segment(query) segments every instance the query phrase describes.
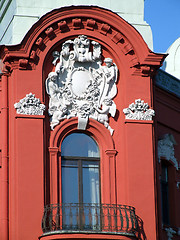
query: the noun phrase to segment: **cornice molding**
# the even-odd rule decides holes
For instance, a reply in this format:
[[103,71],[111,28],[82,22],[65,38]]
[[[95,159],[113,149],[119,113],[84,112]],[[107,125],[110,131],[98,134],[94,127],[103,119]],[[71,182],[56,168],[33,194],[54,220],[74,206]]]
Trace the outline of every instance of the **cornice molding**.
[[155,54],[149,50],[141,35],[137,31],[137,30],[115,13],[103,8],[92,6],[73,6],[57,9],[52,11],[43,16],[38,22],[33,25],[24,38],[21,44],[14,46],[1,46],[0,50],[1,50],[0,58],[2,58],[3,62],[7,62],[12,65],[12,68],[27,69],[33,69],[38,63],[41,54],[47,46],[53,47],[56,41],[63,41],[71,36],[76,36],[80,34],[84,34],[88,36],[95,35],[99,39],[103,39],[104,43],[114,44],[118,46],[120,52],[126,57],[129,67],[134,68],[134,72],[143,65],[150,66],[160,67],[166,55],[164,54]]

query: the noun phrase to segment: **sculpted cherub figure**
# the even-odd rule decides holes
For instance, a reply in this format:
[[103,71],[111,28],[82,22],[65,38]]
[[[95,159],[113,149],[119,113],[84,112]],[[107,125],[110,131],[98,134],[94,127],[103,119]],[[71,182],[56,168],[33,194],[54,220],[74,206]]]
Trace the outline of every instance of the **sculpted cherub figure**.
[[46,80],[46,90],[50,97],[49,102],[49,114],[52,115],[54,111],[59,105],[60,98],[61,96],[61,92],[58,86],[57,81],[57,73],[53,72],[50,72],[47,79]]
[[64,105],[59,106],[59,107],[53,114],[51,120],[51,124],[50,124],[52,131],[56,125],[59,124],[60,121],[66,118],[67,118],[68,109],[66,105],[62,104]]
[[110,98],[105,98],[102,104],[102,108],[100,108],[96,106],[94,106],[95,110],[98,112],[97,119],[100,123],[101,122],[110,132],[112,136],[114,130],[110,127],[108,122],[109,122],[108,114],[109,114],[113,117],[115,116],[116,110],[116,106],[113,100],[109,99]]
[[56,66],[55,71],[58,74],[60,74],[64,72],[64,70],[68,68],[69,66],[69,62],[70,50],[70,46],[72,43],[72,41],[70,40],[68,40],[62,44],[62,49],[60,53],[59,61]]

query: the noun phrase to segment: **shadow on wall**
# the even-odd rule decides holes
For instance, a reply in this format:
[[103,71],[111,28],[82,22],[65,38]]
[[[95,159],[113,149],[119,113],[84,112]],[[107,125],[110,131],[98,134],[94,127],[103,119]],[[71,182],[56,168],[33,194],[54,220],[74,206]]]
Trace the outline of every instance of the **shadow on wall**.
[[142,220],[139,216],[136,215],[136,216],[138,223],[138,227],[137,236],[136,236],[138,240],[147,240],[146,233],[145,235],[144,228],[144,224]]

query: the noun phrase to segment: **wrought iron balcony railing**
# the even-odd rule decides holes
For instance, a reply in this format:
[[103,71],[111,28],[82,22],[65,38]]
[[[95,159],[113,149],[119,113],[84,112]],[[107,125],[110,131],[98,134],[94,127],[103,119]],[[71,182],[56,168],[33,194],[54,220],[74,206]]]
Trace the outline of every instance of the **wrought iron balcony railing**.
[[44,233],[58,231],[59,233],[64,232],[83,232],[104,233],[108,233],[133,235],[137,232],[138,224],[137,218],[135,212],[135,208],[130,206],[122,205],[98,204],[76,204],[73,203],[69,204],[61,204],[47,205],[44,210],[44,213],[42,221],[42,229]]

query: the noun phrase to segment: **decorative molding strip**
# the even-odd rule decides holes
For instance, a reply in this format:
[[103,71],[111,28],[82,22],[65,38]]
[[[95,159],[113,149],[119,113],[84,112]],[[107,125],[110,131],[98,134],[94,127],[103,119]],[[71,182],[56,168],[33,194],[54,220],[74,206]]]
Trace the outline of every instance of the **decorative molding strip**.
[[43,115],[43,113],[45,109],[45,105],[43,104],[41,104],[40,99],[36,98],[35,95],[36,94],[29,93],[22,99],[17,103],[14,104],[14,106],[17,112],[17,114],[32,115]]
[[142,100],[141,99],[137,99],[136,98],[135,103],[131,103],[128,108],[123,109],[124,114],[126,119],[139,120],[152,120],[152,117],[155,116],[155,111],[153,109],[149,109],[149,105]]
[[173,76],[172,76],[169,74],[161,70],[158,70],[158,74],[156,75],[155,80],[156,85],[165,90],[169,92],[173,93],[178,97],[180,97],[180,80],[179,80]]
[[138,124],[136,123],[141,124],[153,124],[154,123],[153,120],[148,120],[144,121],[140,120],[129,119],[125,119],[124,123],[126,124],[130,123],[131,124]]
[[[60,34],[66,32],[83,29],[90,31],[97,31],[106,36],[108,35],[108,39],[109,39],[116,44],[120,43],[119,45],[125,55],[131,54],[132,62],[130,62],[130,66],[133,67],[139,64],[138,58],[135,53],[132,46],[127,38],[119,31],[115,30],[114,26],[109,25],[102,21],[98,20],[95,18],[86,17],[88,18],[77,18],[71,17],[73,18],[68,19],[72,21],[67,21],[67,19],[62,18],[60,21],[49,25],[38,36],[31,48],[29,55],[25,54],[27,53],[23,48],[22,52],[21,57],[16,57],[12,62],[12,69],[15,69],[19,67],[19,69],[24,70],[31,69],[35,69],[35,65],[37,65],[39,61],[40,57],[40,53],[46,48],[46,45],[49,40],[52,41]],[[9,62],[10,55],[8,55],[7,59]],[[127,61],[131,61],[130,59]]]
[[30,115],[16,114],[15,118],[18,119],[29,119],[27,118],[32,119],[44,119],[45,117],[45,115]]
[[165,134],[162,139],[161,138],[158,142],[158,156],[159,162],[161,161],[161,157],[163,157],[168,161],[172,161],[172,164],[173,162],[175,168],[178,170],[178,164],[177,160],[174,155],[174,145],[176,145],[176,142],[172,134]]

